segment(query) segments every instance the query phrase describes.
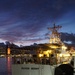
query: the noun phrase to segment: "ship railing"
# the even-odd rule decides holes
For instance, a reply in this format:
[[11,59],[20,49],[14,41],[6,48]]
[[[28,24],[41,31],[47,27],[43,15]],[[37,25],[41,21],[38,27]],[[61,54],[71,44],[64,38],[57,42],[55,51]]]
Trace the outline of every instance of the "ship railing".
[[49,57],[42,58],[44,57],[38,58],[40,57],[14,57],[16,56],[12,57],[12,64],[39,64],[52,65],[56,65],[57,64],[57,60],[54,58],[50,59]]

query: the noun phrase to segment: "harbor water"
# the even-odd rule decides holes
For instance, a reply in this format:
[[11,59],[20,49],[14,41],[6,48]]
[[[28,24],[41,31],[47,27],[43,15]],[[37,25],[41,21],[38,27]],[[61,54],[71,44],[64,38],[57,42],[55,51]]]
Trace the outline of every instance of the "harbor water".
[[11,72],[11,66],[12,62],[10,57],[0,57],[0,75],[12,75]]

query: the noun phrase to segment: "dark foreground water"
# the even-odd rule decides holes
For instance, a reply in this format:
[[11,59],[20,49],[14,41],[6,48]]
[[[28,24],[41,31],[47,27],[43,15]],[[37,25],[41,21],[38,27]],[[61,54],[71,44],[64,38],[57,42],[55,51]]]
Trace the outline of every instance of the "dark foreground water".
[[10,57],[4,57],[6,58],[3,57],[1,58],[0,59],[0,75],[12,75],[11,72],[11,62],[12,62]]

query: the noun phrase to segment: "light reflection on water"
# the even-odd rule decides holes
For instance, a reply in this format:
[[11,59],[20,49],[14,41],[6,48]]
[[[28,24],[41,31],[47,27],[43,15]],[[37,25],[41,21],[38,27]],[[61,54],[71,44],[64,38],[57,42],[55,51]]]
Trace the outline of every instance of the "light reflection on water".
[[11,58],[9,57],[2,58],[4,57],[0,58],[0,75],[11,75]]

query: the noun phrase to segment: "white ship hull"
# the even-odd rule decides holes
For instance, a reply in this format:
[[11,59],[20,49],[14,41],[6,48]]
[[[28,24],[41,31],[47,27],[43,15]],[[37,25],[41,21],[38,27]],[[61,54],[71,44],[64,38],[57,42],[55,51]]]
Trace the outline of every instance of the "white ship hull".
[[12,75],[54,75],[54,67],[49,65],[35,64],[13,64],[12,67]]

